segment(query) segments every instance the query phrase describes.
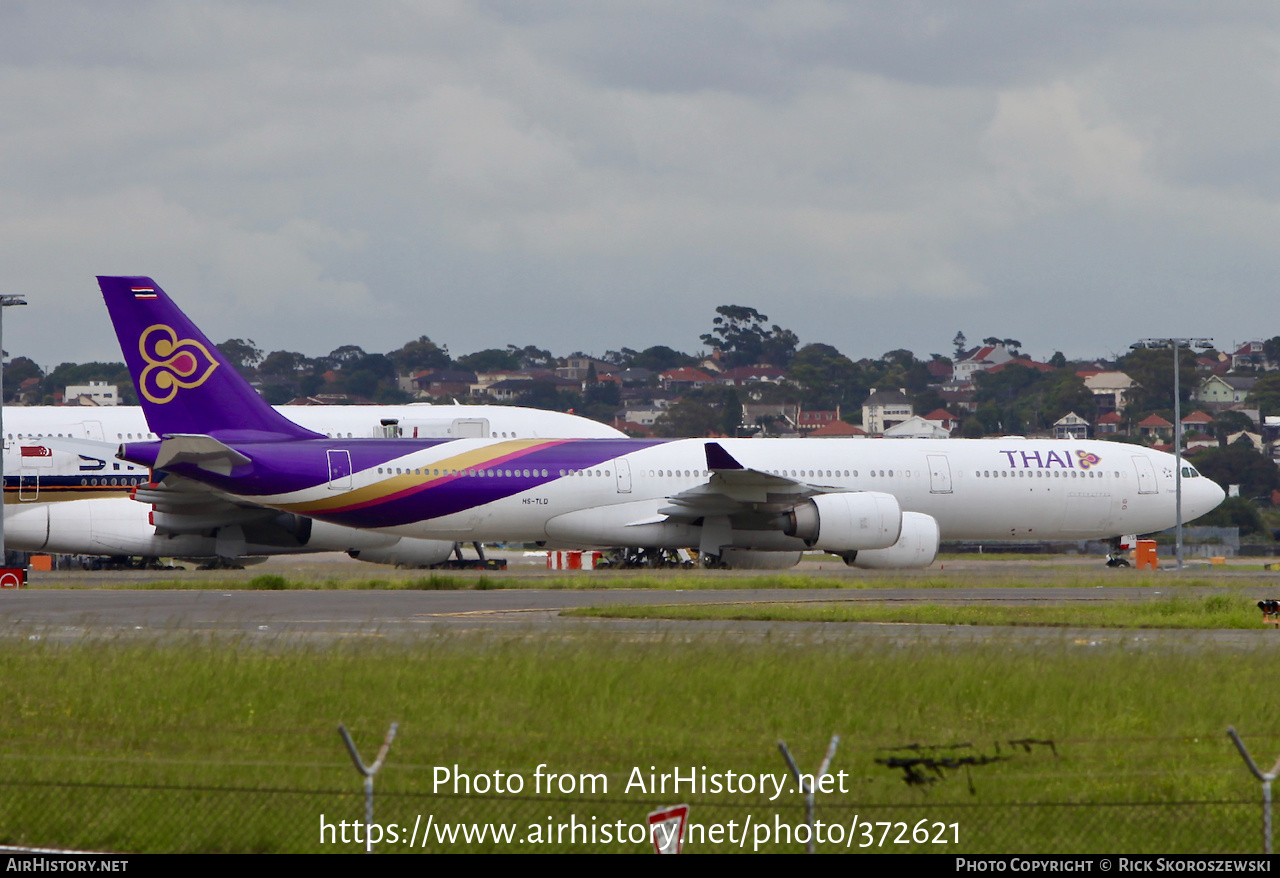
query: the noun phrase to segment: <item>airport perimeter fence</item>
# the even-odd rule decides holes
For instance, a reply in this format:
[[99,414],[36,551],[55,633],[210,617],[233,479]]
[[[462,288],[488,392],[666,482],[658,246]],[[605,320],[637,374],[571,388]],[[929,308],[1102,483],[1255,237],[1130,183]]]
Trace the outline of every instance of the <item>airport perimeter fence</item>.
[[[178,786],[0,780],[0,844],[116,852],[358,852],[366,847],[355,840],[354,821],[364,821],[365,795],[357,790]],[[822,826],[817,851],[970,854],[1197,853],[1261,853],[1262,815],[1260,801],[1067,802],[867,804],[830,803],[819,797],[815,816]],[[669,797],[661,801],[632,797],[484,795],[461,796],[378,791],[375,797],[374,820],[384,839],[373,847],[378,853],[519,851],[524,852],[640,852],[651,849],[644,830],[647,812],[678,803],[690,805],[684,852],[804,852],[804,806],[795,795],[782,802],[759,797]],[[510,833],[510,840],[495,840],[495,833]]]

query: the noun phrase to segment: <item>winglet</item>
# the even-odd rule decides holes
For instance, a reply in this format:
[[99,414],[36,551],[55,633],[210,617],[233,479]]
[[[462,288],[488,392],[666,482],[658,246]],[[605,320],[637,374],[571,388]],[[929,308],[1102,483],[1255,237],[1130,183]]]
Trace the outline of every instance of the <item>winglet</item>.
[[707,468],[712,471],[725,470],[744,470],[743,466],[719,444],[714,442],[708,442],[705,446]]

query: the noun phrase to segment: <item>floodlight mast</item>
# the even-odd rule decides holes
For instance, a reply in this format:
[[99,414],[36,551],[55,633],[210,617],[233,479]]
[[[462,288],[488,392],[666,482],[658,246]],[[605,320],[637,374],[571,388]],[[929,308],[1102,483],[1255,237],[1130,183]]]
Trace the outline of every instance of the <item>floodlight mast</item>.
[[1183,543],[1182,492],[1181,479],[1182,475],[1181,456],[1182,433],[1180,398],[1180,348],[1185,347],[1202,350],[1214,347],[1212,339],[1200,337],[1165,337],[1142,339],[1130,347],[1134,349],[1172,347],[1174,351],[1174,415],[1175,497],[1176,527],[1175,546],[1176,568],[1180,572],[1183,568]]
[[[3,454],[4,447],[3,416],[3,310],[6,307],[28,304],[26,300],[20,296],[12,295],[0,295],[0,501],[4,500],[2,494],[4,481]],[[0,504],[0,567],[6,566],[5,560],[7,556],[5,548],[4,525],[4,518],[2,506]]]

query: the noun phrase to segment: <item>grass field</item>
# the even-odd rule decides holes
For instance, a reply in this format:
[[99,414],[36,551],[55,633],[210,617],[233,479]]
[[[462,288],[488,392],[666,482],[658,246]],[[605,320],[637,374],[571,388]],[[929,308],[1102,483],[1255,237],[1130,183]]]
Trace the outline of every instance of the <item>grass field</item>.
[[644,619],[797,621],[818,622],[864,622],[963,625],[1187,629],[1258,629],[1266,626],[1254,599],[1224,594],[1195,598],[1176,595],[1158,600],[1026,605],[950,605],[926,602],[879,604],[864,602],[755,602],[739,604],[592,607],[562,611],[568,616]]
[[[854,648],[672,636],[638,640],[601,634],[567,638],[466,636],[406,645],[374,641],[321,648],[190,639],[158,645],[103,641],[68,646],[23,640],[0,641],[0,677],[6,708],[0,716],[0,842],[67,845],[110,850],[353,850],[355,845],[319,845],[319,820],[360,818],[359,782],[334,730],[340,720],[349,726],[369,760],[391,720],[401,723],[387,766],[377,780],[379,821],[510,821],[521,826],[639,820],[653,807],[689,800],[694,821],[801,820],[799,797],[623,791],[634,767],[644,776],[705,765],[707,772],[782,773],[775,741],[786,738],[804,769],[815,766],[831,734],[843,736],[833,769],[846,772],[846,792],[819,796],[820,819],[957,823],[960,841],[943,852],[1102,850],[1214,851],[1257,848],[1257,808],[1242,804],[1188,806],[1177,802],[1256,802],[1257,790],[1223,732],[1234,723],[1268,766],[1280,739],[1271,650],[1244,653],[1200,647],[1147,651],[1081,648],[1068,640],[1045,650],[1005,646]],[[521,795],[452,795],[432,788],[437,768],[455,766],[467,774],[518,773],[527,784]],[[609,789],[535,795],[531,789],[537,766],[572,777],[605,774]],[[895,756],[973,761],[909,786],[903,770],[875,762]],[[642,850],[644,845],[561,841],[535,850]],[[493,849],[493,843],[431,843],[432,850]]]
[[[515,622],[501,634],[450,634],[405,641],[371,635],[317,642],[259,634],[239,640],[166,631],[154,641],[101,634],[82,641],[0,638],[0,842],[125,851],[350,851],[357,844],[319,844],[321,814],[331,823],[363,817],[360,782],[334,729],[345,721],[370,760],[391,720],[401,725],[377,788],[376,821],[507,822],[522,829],[643,821],[652,808],[687,801],[694,822],[801,821],[798,795],[625,789],[632,776],[693,770],[783,775],[776,740],[787,739],[803,769],[815,767],[832,733],[842,737],[832,771],[843,771],[845,790],[818,796],[819,820],[955,825],[961,843],[947,846],[875,844],[873,849],[943,852],[1229,852],[1258,850],[1258,790],[1224,733],[1237,726],[1265,768],[1280,750],[1280,709],[1271,695],[1274,652],[1168,641],[1096,646],[1068,636],[1034,645],[998,637],[981,644],[833,645],[802,633],[751,641],[680,631],[524,632]],[[507,588],[785,589],[840,588],[917,588],[922,600],[877,607],[828,603],[747,605],[752,618],[850,618],[983,624],[1257,628],[1255,600],[1273,594],[1273,575],[1231,568],[1155,574],[1064,564],[946,562],[945,568],[908,573],[830,569],[762,575],[715,571],[559,573],[382,571],[360,566],[144,574],[40,575],[33,587],[264,589],[474,589]],[[1144,594],[1130,603],[1085,599],[1063,606],[946,607],[948,589],[1137,586]],[[643,851],[645,844],[561,837],[537,846],[433,838],[426,850]],[[519,794],[434,789],[437,772],[454,768],[474,777],[517,774],[526,784]],[[601,774],[609,786],[566,793],[532,789],[538,768],[575,779]],[[800,850],[801,844],[768,839],[763,850]],[[723,841],[691,850],[743,849]],[[1227,586],[1208,597],[1191,586]],[[713,610],[740,618],[742,605]]]

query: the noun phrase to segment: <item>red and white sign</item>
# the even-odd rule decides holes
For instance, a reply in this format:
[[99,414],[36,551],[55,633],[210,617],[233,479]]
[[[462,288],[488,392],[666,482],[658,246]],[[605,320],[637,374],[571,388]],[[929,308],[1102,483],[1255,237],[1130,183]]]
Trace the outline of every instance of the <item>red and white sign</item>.
[[20,451],[21,457],[25,458],[36,457],[49,457],[53,454],[48,447],[42,446],[21,446]]
[[0,589],[17,589],[25,585],[26,577],[26,571],[22,568],[0,568]]
[[687,821],[689,805],[678,805],[673,807],[648,813],[649,832],[656,854],[677,854],[681,852]]

